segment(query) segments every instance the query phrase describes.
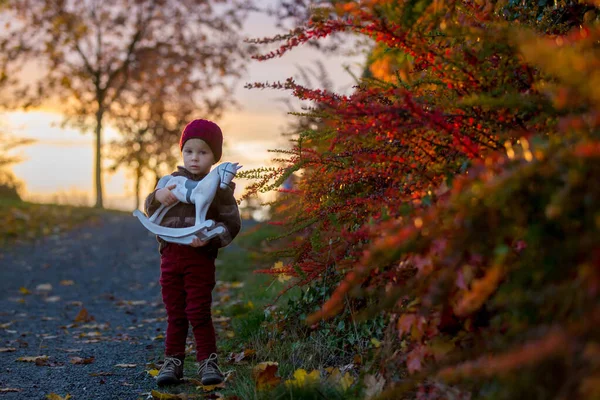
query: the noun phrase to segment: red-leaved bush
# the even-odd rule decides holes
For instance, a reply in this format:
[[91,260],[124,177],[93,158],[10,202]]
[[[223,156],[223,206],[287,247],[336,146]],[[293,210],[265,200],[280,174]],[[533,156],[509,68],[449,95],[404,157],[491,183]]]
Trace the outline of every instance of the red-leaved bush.
[[600,395],[599,291],[600,287],[600,36],[597,3],[560,3],[560,7],[485,1],[335,1],[314,10],[314,18],[286,36],[260,43],[283,42],[278,49],[259,58],[266,59],[281,55],[299,45],[338,32],[352,32],[372,38],[375,43],[366,77],[349,96],[304,87],[290,79],[284,83],[248,85],[288,90],[299,99],[312,101],[311,125],[299,132],[291,149],[281,151],[280,168],[254,170],[243,175],[257,179],[248,194],[277,188],[294,175],[294,188],[283,190],[274,206],[275,220],[285,233],[273,246],[289,261],[285,267],[267,272],[297,276],[295,285],[310,285],[325,274],[334,276],[335,290],[318,312],[308,317],[309,325],[336,316],[355,299],[363,299],[362,317],[368,318],[384,311],[396,334],[387,339],[397,351],[382,358],[381,369],[389,384],[383,398],[398,398],[407,392],[423,398],[448,398],[444,385],[453,384],[461,396],[500,398],[592,398]]

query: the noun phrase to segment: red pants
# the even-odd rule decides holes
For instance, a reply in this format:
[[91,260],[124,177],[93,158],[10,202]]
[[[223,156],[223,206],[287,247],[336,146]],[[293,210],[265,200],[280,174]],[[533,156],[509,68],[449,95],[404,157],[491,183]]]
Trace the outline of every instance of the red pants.
[[216,352],[216,339],[211,314],[212,292],[215,285],[215,260],[206,254],[200,249],[185,245],[170,243],[162,250],[160,283],[162,290],[162,296],[167,312],[168,323],[165,344],[165,355],[171,357],[183,357],[185,353],[185,346],[190,322],[196,343],[197,361],[207,359],[211,354]]

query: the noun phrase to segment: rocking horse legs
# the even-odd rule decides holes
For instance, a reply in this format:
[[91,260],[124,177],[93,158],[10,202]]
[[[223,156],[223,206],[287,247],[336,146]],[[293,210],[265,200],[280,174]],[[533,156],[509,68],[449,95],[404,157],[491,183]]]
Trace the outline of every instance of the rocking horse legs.
[[176,243],[181,244],[191,244],[194,238],[197,237],[203,241],[207,241],[225,232],[225,228],[222,226],[218,226],[213,229],[207,230],[201,230],[193,234],[188,235],[181,237],[174,237],[163,235],[159,235],[159,237],[168,242]]

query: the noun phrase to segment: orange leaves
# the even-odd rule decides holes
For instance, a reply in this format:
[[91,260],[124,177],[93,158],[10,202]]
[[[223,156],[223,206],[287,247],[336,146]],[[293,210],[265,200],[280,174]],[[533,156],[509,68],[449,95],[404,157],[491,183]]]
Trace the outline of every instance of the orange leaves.
[[90,315],[89,314],[86,308],[81,308],[74,320],[76,322],[90,322],[94,320],[94,317]]
[[[596,89],[600,87],[600,68],[598,68],[598,57],[594,55],[593,47],[600,37],[600,27],[591,27],[580,29],[576,28],[569,37],[543,38],[532,31],[518,30],[514,36],[524,59],[547,73],[560,79],[565,85],[563,90],[555,92],[557,96],[568,96],[568,99],[561,100],[560,97],[555,97],[556,104],[562,108],[572,106],[573,102],[581,103],[581,97],[586,98],[597,107],[600,106],[600,91]],[[548,85],[548,89],[555,89]]]
[[600,142],[596,141],[597,142],[591,142],[581,143],[576,146],[574,150],[574,154],[579,157],[593,157],[595,158],[600,157]]
[[430,355],[430,353],[427,347],[423,345],[418,345],[410,351],[407,355],[407,359],[406,363],[409,373],[414,373],[419,371],[423,368],[423,364],[426,357]]
[[279,364],[276,362],[261,362],[254,367],[252,371],[252,376],[258,390],[266,390],[280,383],[281,379],[279,376],[276,376],[278,369]]
[[504,275],[503,267],[495,265],[486,271],[484,276],[480,279],[477,279],[473,281],[471,289],[460,294],[457,302],[454,306],[454,311],[457,316],[464,317],[478,310],[483,304],[495,291]]
[[426,325],[426,321],[424,317],[416,314],[404,314],[400,316],[397,322],[397,328],[398,334],[401,339],[405,334],[410,334],[412,340],[416,341],[420,341],[424,334]]

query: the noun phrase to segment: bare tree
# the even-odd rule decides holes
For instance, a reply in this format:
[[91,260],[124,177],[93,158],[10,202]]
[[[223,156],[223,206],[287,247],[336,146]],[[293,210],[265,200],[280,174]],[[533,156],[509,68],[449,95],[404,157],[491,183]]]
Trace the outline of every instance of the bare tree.
[[[188,88],[217,97],[228,94],[228,89],[243,70],[242,57],[244,53],[238,33],[251,7],[250,0],[117,0],[6,0],[4,6],[0,7],[0,21],[7,21],[4,30],[0,32],[0,86],[14,90],[9,96],[4,95],[3,104],[9,107],[29,107],[46,104],[58,107],[65,116],[64,123],[82,130],[95,132],[95,171],[96,207],[103,207],[102,184],[102,125],[112,117],[119,100],[147,69],[152,71],[155,65],[146,61],[158,57],[164,61],[160,64],[172,63],[172,68],[163,70],[164,79],[186,73]],[[40,76],[35,81],[19,72],[26,66],[35,66]]]
[[9,167],[22,161],[20,157],[11,153],[16,147],[28,145],[34,142],[34,140],[26,138],[18,138],[10,135],[0,130],[0,198],[7,198],[20,199],[19,191],[20,191],[22,185],[13,174]]

